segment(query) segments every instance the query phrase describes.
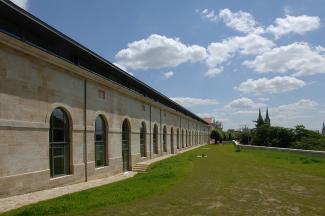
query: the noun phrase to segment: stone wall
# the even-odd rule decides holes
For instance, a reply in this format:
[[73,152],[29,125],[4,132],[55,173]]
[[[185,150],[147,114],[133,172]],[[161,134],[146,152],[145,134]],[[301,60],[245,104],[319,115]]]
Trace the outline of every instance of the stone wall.
[[[177,139],[176,135],[177,129],[190,132],[192,136],[187,138],[187,146],[206,143],[209,133],[209,127],[203,123],[143,96],[135,93],[125,88],[41,50],[4,34],[0,32],[0,197],[4,197],[52,187],[84,181],[86,177],[84,154],[85,152],[84,139],[86,135],[87,163],[87,178],[92,179],[111,175],[122,172],[122,153],[121,137],[122,123],[126,118],[130,122],[131,130],[131,160],[132,164],[152,158],[171,153],[171,130],[173,129],[174,152],[180,151],[176,147]],[[69,117],[71,128],[71,174],[56,178],[50,178],[49,159],[49,124],[51,113],[58,107],[64,109]],[[99,115],[103,116],[107,124],[107,159],[108,165],[100,168],[95,168],[94,136],[95,121]],[[146,143],[147,157],[140,157],[140,127],[143,121],[146,126]],[[158,143],[159,151],[157,155],[153,154],[152,143],[152,131],[155,123],[158,127],[159,135]],[[162,152],[162,134],[164,125],[167,127],[167,153]],[[86,103],[86,117],[84,113],[84,107]],[[86,119],[86,126],[83,124]]]

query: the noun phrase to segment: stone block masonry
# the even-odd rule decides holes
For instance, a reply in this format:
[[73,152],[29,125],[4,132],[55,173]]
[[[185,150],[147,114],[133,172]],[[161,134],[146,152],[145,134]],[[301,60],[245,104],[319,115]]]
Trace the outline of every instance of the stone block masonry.
[[[66,60],[64,55],[60,56],[38,45],[17,36],[13,36],[17,31],[7,32],[15,29],[7,26],[22,25],[19,20],[14,23],[18,17],[40,28],[45,28],[40,23],[22,12],[9,2],[0,2],[0,18],[6,23],[0,33],[0,198],[66,185],[112,176],[130,169],[137,163],[176,153],[192,146],[203,144],[208,142],[210,127],[203,120],[158,93],[139,81],[125,74],[110,64],[105,65],[108,69],[103,76],[80,65]],[[149,88],[149,95],[159,95],[156,99],[151,96],[140,94],[126,84],[122,85],[109,78],[112,69],[116,75],[127,78],[140,88]],[[61,45],[69,40],[59,35],[54,29],[49,32],[53,37],[51,43],[57,43]],[[86,50],[81,45],[73,44],[71,50]],[[105,128],[95,126],[99,116],[102,120]],[[44,43],[50,38],[42,38],[43,30],[38,32],[40,41]],[[62,52],[67,52],[68,48],[66,44],[60,48]],[[38,28],[25,28],[21,27],[25,31]],[[96,64],[93,58],[88,64]],[[95,57],[97,61],[101,61],[100,57]],[[153,128],[158,128],[155,135]],[[15,12],[7,13],[10,9]],[[13,14],[16,16],[7,18]],[[144,126],[144,130],[139,129]]]

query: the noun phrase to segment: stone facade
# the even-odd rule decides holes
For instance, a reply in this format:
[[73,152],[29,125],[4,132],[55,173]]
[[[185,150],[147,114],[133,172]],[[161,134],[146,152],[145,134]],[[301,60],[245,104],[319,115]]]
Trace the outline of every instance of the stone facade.
[[[184,147],[207,143],[209,136],[209,126],[199,121],[149,98],[140,95],[64,60],[5,34],[0,32],[0,197],[4,197],[69,184],[80,182],[90,179],[105,177],[122,172],[122,149],[121,138],[122,123],[125,119],[129,120],[131,129],[130,146],[132,165],[148,159],[172,153],[171,140],[173,140],[174,152],[181,151],[177,147],[177,129],[180,136],[184,130]],[[50,178],[49,157],[49,120],[54,109],[59,107],[67,112],[70,121],[71,141],[71,174],[55,178]],[[95,169],[95,153],[94,142],[95,120],[99,115],[103,116],[107,124],[107,166]],[[146,157],[140,157],[140,127],[143,121],[146,126]],[[154,155],[152,147],[152,131],[155,124],[159,127],[158,145],[159,153]],[[167,129],[167,152],[162,152],[162,134],[165,125]],[[170,138],[173,129],[173,139]],[[179,138],[181,147],[181,136]]]

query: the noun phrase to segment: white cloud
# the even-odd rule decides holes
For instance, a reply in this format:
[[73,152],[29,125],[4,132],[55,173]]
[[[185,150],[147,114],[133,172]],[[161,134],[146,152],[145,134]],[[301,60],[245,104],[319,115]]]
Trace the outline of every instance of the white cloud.
[[173,98],[169,98],[183,106],[188,107],[197,106],[214,105],[218,104],[219,102],[215,99],[203,99],[199,98],[183,97],[171,97]]
[[291,104],[281,105],[272,109],[274,111],[276,111],[280,113],[283,112],[290,113],[301,112],[306,110],[315,109],[318,105],[318,103],[312,100],[308,99],[302,99],[296,102]]
[[28,8],[28,0],[10,0],[18,6],[24,9],[25,10],[29,9]]
[[259,97],[258,100],[265,102],[270,100],[270,98],[263,97]]
[[163,76],[165,79],[169,79],[174,76],[174,72],[170,71],[169,72],[165,72],[163,75]]
[[252,109],[254,110],[241,110],[233,112],[233,114],[246,115],[257,115],[258,114],[258,110],[256,109]]
[[202,17],[207,19],[211,21],[217,21],[218,19],[218,15],[216,15],[214,10],[204,9],[203,11],[202,9],[201,15]]
[[133,76],[135,75],[133,73],[128,71],[127,68],[115,62],[113,64],[122,70]]
[[249,34],[245,36],[241,36],[231,37],[226,39],[221,42],[211,43],[208,47],[208,57],[206,60],[207,65],[210,67],[214,67],[226,61],[230,58],[237,52],[244,55],[254,55],[262,53],[267,51],[276,45],[272,41],[268,40],[268,39],[256,34]]
[[120,50],[115,57],[118,64],[122,65],[127,68],[138,69],[157,69],[167,67],[174,67],[179,65],[188,61],[193,63],[202,60],[206,58],[206,48],[196,45],[187,46],[180,41],[179,38],[168,38],[165,36],[155,34],[151,34],[148,38],[133,42],[128,44],[128,48]]
[[298,42],[284,46],[278,47],[256,56],[255,60],[251,61],[245,61],[243,64],[259,72],[271,72],[284,73],[290,70],[297,72],[293,75],[295,76],[310,75],[322,73],[325,73],[325,56],[321,54],[321,47],[314,49],[306,43],[296,43]]
[[267,104],[256,102],[255,103],[252,99],[244,97],[243,97],[236,99],[231,102],[225,106],[226,109],[230,109],[239,111],[250,110],[255,109],[255,110],[261,107],[265,107],[266,105]]
[[215,77],[223,72],[223,67],[219,67],[221,68],[212,68],[208,69],[208,70],[205,75],[208,77],[212,78]]
[[252,32],[257,33],[262,33],[264,32],[263,28],[259,26],[259,25],[251,14],[243,11],[233,12],[227,8],[219,11],[219,18],[229,27],[238,31],[246,33]]
[[275,25],[271,25],[265,30],[270,33],[271,33],[277,38],[278,38],[286,34],[292,33],[303,34],[306,32],[314,30],[319,28],[320,26],[320,18],[316,16],[306,16],[308,15],[294,16],[286,15],[286,17],[284,18],[277,18],[275,21]]
[[201,16],[206,19],[213,22],[216,21],[222,21],[228,27],[241,32],[248,33],[254,33],[259,34],[264,33],[264,29],[258,23],[255,19],[250,13],[242,11],[234,12],[227,8],[220,10],[218,14],[213,10],[205,9],[200,12]]
[[270,79],[265,78],[255,79],[257,80],[249,79],[246,81],[241,83],[238,87],[234,87],[236,89],[243,93],[253,93],[258,95],[266,93],[270,94],[274,94],[286,92],[294,90],[300,88],[304,87],[306,85],[305,82],[294,77],[287,76],[283,76],[283,77],[278,76]]
[[277,123],[280,124],[284,122],[289,122],[293,120],[295,120],[293,122],[294,124],[298,124],[297,120],[301,120],[303,118],[307,118],[311,117],[310,115],[306,115],[306,113],[314,113],[317,109],[319,105],[318,103],[312,100],[308,99],[302,99],[294,103],[281,105],[276,107],[270,108],[270,113],[272,113],[272,115],[271,119],[277,120]]
[[283,9],[283,12],[287,15],[289,15],[292,11],[292,10],[289,6],[285,6]]
[[315,47],[315,50],[321,54],[324,55],[325,53],[325,47],[320,46],[316,46],[318,47]]

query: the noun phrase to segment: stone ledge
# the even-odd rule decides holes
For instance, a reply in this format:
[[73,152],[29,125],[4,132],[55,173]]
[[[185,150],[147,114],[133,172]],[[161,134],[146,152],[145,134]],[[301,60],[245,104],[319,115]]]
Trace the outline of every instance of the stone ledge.
[[41,122],[36,122],[24,121],[10,120],[4,119],[0,119],[0,127],[18,128],[31,129],[49,129],[49,125]]

